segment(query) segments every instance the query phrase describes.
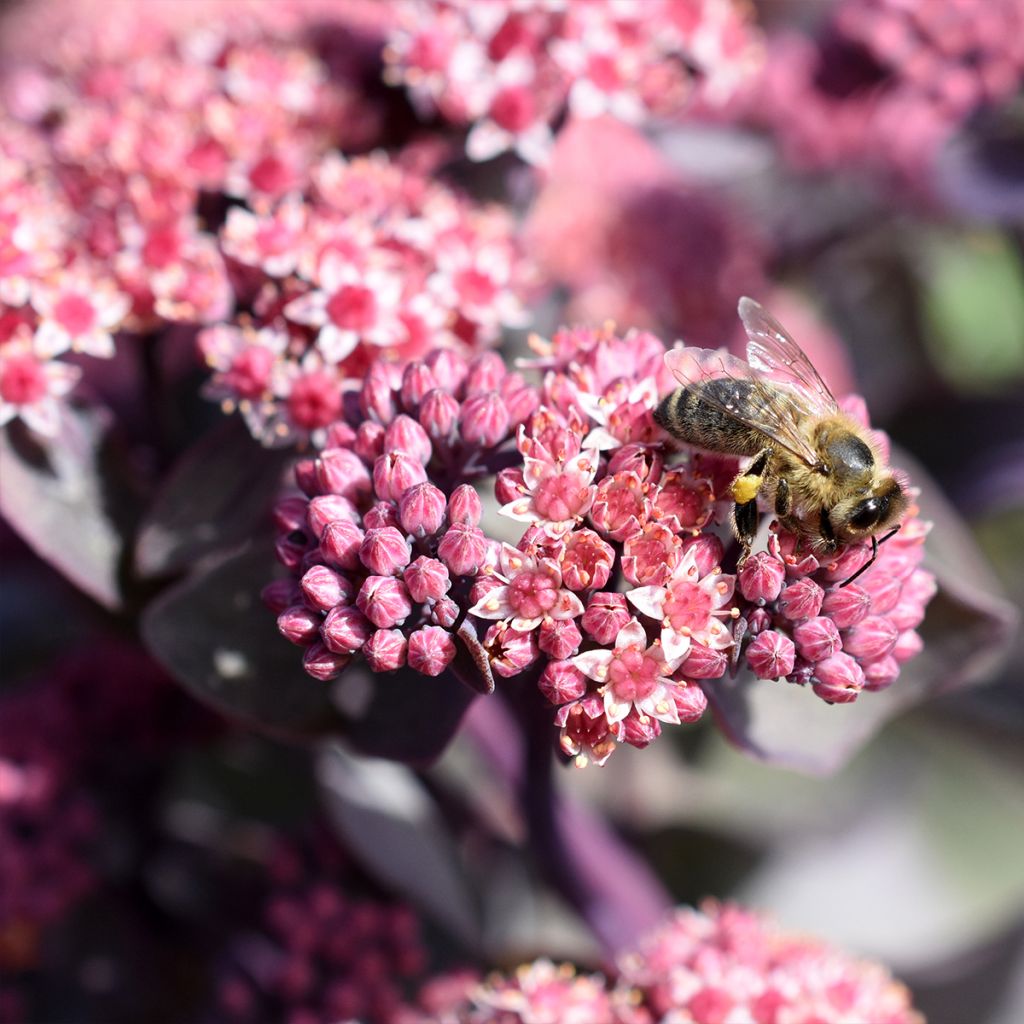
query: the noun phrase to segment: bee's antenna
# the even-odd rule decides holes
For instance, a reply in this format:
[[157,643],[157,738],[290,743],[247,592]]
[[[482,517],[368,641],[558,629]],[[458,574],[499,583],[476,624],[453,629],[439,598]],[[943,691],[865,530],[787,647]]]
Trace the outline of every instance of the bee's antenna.
[[896,534],[900,529],[902,524],[898,524],[880,540],[873,536],[871,537],[872,549],[872,553],[871,558],[852,575],[841,584],[840,588],[844,587],[853,582],[872,566],[877,558],[879,545],[884,543]]

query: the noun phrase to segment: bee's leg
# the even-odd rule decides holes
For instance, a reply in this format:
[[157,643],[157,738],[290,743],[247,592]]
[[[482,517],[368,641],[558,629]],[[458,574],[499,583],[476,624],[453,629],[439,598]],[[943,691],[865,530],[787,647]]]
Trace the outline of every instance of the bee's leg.
[[734,504],[732,522],[735,533],[742,546],[742,551],[738,560],[738,568],[742,566],[749,554],[757,531],[758,519],[757,501],[754,499],[742,504]]
[[887,534],[881,540],[877,540],[875,536],[871,536],[872,551],[872,555],[870,559],[851,576],[840,585],[840,589],[852,583],[872,566],[876,560],[878,555],[878,547],[883,543],[889,539],[899,531],[901,525],[898,525]]
[[778,480],[775,497],[775,511],[777,516],[781,519],[785,519],[790,513],[792,509],[792,496],[788,482],[784,477]]
[[731,489],[732,496],[735,502],[733,513],[733,523],[734,531],[743,548],[739,561],[739,566],[743,564],[750,552],[757,529],[758,513],[756,497],[762,485],[773,449],[768,448],[761,451],[752,461],[745,471],[734,480]]

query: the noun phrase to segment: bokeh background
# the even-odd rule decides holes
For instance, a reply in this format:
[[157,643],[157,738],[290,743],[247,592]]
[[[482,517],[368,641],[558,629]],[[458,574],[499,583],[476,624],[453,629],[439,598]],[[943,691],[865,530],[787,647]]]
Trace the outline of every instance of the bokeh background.
[[[421,120],[401,87],[384,85],[372,55],[359,85],[380,123],[351,152],[416,143],[423,165],[442,180],[511,208],[539,277],[529,328],[548,335],[559,323],[612,321],[705,345],[738,344],[735,299],[750,293],[771,309],[806,349],[837,392],[859,391],[924,488],[923,515],[948,525],[961,592],[936,611],[938,634],[963,611],[969,627],[924,662],[928,671],[951,674],[969,660],[973,685],[850,727],[869,701],[829,710],[848,724],[812,743],[820,773],[751,759],[729,745],[710,723],[676,731],[645,751],[623,748],[603,770],[561,771],[558,783],[645,858],[678,903],[731,897],[890,965],[932,1024],[1011,1024],[1024,1018],[1024,644],[1014,616],[1024,600],[1024,19],[1019,0],[771,0],[748,11],[763,39],[755,68],[728,101],[629,126],[610,118],[570,121],[557,133],[547,166],[536,170],[509,152],[482,163],[465,159],[459,125]],[[433,767],[396,779],[405,768],[265,736],[206,709],[169,680],[138,644],[138,615],[146,588],[118,612],[101,608],[24,542],[18,523],[0,524],[0,1020],[215,1020],[229,980],[275,944],[274,895],[324,883],[377,901],[410,900],[421,919],[422,943],[406,942],[402,915],[365,924],[378,969],[414,974],[423,955],[433,967],[507,965],[541,954],[592,965],[601,959],[594,940],[524,851],[523,828],[507,786],[479,752],[501,726],[478,702],[468,726]],[[7,120],[28,117],[14,71],[61,60],[46,40],[25,38],[27,3],[2,5],[0,44]],[[373,39],[386,12],[342,1],[308,7],[320,54],[345,54],[354,22]],[[143,404],[134,421],[167,414],[163,437],[197,437],[220,414],[195,399],[197,373],[183,372],[175,409]],[[376,831],[359,815],[361,804],[434,800],[406,860],[384,853],[413,843],[411,833]],[[4,764],[31,757],[52,774],[27,813],[14,814]],[[452,857],[449,892],[417,884],[417,857]],[[108,17],[102,4],[65,6],[73,24]],[[173,463],[175,448],[133,446],[127,456]],[[504,335],[509,357],[525,351],[526,329]],[[98,391],[132,388],[110,374],[91,376]]]

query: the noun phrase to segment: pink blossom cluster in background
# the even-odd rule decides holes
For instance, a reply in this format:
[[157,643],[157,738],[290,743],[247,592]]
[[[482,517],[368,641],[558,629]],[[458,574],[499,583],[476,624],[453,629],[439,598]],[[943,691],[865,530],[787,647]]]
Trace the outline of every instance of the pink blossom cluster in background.
[[897,0],[841,0],[816,38],[794,32],[777,35],[770,44],[761,75],[750,83],[747,97],[739,103],[753,123],[771,129],[786,156],[795,166],[816,171],[858,167],[916,183],[939,149],[974,112],[1013,97],[1024,82],[1024,10],[1016,0],[944,0],[940,3]]
[[700,910],[682,909],[618,960],[614,982],[599,974],[578,974],[572,967],[541,959],[508,974],[494,974],[479,982],[464,974],[436,980],[421,990],[419,1007],[397,1017],[400,1024],[527,1024],[543,1021],[577,1024],[717,1024],[732,1020],[776,1024],[786,1021],[813,1021],[817,1024],[870,1021],[874,1024],[921,1024],[923,1019],[912,1007],[908,991],[878,964],[855,959],[815,938],[786,932],[772,922],[738,906],[707,903]]
[[530,164],[546,163],[554,133],[564,116],[592,118],[606,113],[633,124],[651,116],[676,114],[696,93],[703,102],[723,101],[754,63],[757,45],[743,5],[729,0],[494,0],[483,4],[467,0],[403,0],[385,52],[388,80],[405,85],[423,116],[441,115],[446,120],[469,127],[465,150],[472,160],[485,160],[511,149]]
[[[265,594],[284,636],[305,649],[305,670],[318,679],[333,679],[360,653],[375,673],[407,667],[430,676],[443,672],[479,633],[491,674],[501,678],[530,673],[552,705],[564,752],[580,761],[605,762],[619,742],[646,747],[664,725],[696,721],[708,706],[705,691],[742,661],[759,677],[809,684],[827,702],[850,702],[861,690],[887,687],[921,644],[914,630],[935,587],[930,574],[918,568],[927,527],[913,515],[857,584],[840,587],[870,556],[870,545],[851,547],[822,564],[793,535],[778,531],[769,548],[748,560],[738,578],[725,570],[729,485],[738,467],[735,460],[680,453],[651,418],[659,399],[676,385],[663,362],[666,347],[654,335],[577,329],[560,331],[549,344],[534,338],[539,387],[508,373],[497,354],[482,355],[469,362],[453,352],[435,353],[424,362],[374,365],[359,397],[328,430],[327,447],[296,468],[303,497],[286,498],[278,507],[278,555],[294,579],[270,584]],[[491,477],[500,515],[523,531],[514,545],[481,528],[483,506],[475,488]]]

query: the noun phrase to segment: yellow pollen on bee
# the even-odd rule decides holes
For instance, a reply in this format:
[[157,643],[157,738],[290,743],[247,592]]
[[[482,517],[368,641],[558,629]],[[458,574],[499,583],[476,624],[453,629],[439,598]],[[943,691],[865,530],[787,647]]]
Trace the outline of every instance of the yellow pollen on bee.
[[739,504],[745,504],[754,499],[760,489],[762,481],[762,476],[745,475],[737,478],[732,487],[732,495],[735,501]]

